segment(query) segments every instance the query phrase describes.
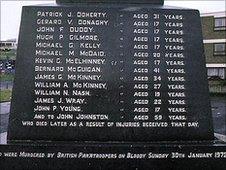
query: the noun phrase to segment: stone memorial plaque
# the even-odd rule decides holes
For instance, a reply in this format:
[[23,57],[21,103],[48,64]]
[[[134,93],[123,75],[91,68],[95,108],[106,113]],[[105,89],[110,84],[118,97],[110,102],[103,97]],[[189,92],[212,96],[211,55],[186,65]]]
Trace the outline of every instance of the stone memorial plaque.
[[136,6],[131,4],[111,5],[74,4],[74,6],[69,5],[57,6],[34,6],[24,7],[21,24],[16,69],[15,85],[13,90],[13,94],[8,139],[13,141],[18,140],[78,141],[161,141],[188,140],[213,140],[213,131],[206,73],[199,12],[195,10],[143,5]]
[[51,5],[28,6],[23,8],[16,64],[16,73],[11,106],[7,145],[0,145],[0,169],[14,170],[35,169],[55,170],[64,169],[70,170],[79,169],[105,170],[172,169],[186,170],[191,169],[225,169],[226,150],[225,142],[214,140],[206,71],[200,17],[197,10],[160,6],[164,1],[156,0],[152,1],[142,0],[138,2],[134,0],[96,0],[92,1],[88,0],[57,0],[57,4]]

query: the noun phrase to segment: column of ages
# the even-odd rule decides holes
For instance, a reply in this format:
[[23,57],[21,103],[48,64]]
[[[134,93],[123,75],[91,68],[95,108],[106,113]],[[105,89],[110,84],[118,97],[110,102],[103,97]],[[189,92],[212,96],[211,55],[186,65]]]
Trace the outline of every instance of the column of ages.
[[153,82],[154,82],[153,87],[153,94],[154,98],[153,102],[154,106],[154,120],[156,121],[160,121],[163,119],[162,110],[161,106],[163,101],[162,96],[162,75],[161,77],[162,71],[160,66],[162,63],[162,59],[163,55],[161,49],[160,37],[161,33],[160,20],[161,22],[160,14],[158,13],[154,13],[153,16],[153,36],[154,34],[153,41]]

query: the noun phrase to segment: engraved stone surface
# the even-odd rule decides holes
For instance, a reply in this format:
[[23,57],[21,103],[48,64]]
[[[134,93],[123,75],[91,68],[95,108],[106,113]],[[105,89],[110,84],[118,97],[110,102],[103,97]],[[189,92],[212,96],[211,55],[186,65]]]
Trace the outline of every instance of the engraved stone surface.
[[0,157],[0,166],[8,170],[18,170],[30,169],[34,170],[38,169],[53,170],[65,169],[63,170],[101,170],[99,169],[108,170],[134,170],[139,169],[146,170],[150,169],[157,170],[180,169],[180,170],[195,169],[207,169],[222,170],[226,169],[226,147],[220,144],[214,146],[205,142],[201,144],[191,143],[188,145],[181,143],[171,144],[160,143],[153,145],[149,143],[146,144],[140,143],[134,145],[130,144],[120,144],[116,143],[110,144],[103,143],[97,144],[87,143],[82,145],[80,144],[57,145],[51,144],[45,145],[47,144],[25,145],[8,145],[4,147],[0,146],[0,151],[8,153]]
[[15,140],[94,141],[160,141],[189,140],[208,140],[213,139],[213,133],[207,82],[199,12],[195,10],[141,5],[137,6],[132,4],[114,5],[109,6],[105,4],[97,5],[78,4],[73,6],[34,6],[24,7],[21,24],[16,69],[15,85],[13,93],[8,140]]

